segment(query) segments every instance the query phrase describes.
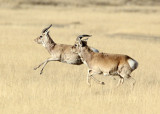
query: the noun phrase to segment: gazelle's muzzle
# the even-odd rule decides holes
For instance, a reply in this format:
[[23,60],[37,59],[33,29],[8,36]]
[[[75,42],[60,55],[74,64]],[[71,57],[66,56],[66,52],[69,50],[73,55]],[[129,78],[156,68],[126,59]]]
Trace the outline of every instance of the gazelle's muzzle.
[[37,38],[33,40],[39,44],[43,44],[42,43],[41,41],[38,41],[41,39]]
[[34,39],[35,42],[37,42],[37,39]]

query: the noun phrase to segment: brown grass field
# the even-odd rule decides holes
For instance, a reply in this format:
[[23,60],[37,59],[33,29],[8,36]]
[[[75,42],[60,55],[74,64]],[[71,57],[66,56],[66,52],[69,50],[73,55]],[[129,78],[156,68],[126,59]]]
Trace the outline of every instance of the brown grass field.
[[[111,6],[103,7],[99,6],[95,7],[91,6],[87,7],[63,6],[56,7],[48,6],[32,6],[29,5],[18,8],[12,7],[8,8],[4,7],[0,7],[0,29],[1,33],[0,42],[0,114],[80,114],[160,114],[160,104],[160,36],[160,7],[156,6],[153,7],[149,6]],[[50,56],[43,46],[37,44],[32,40],[41,35],[41,30],[52,22],[53,26],[50,30],[50,34],[55,42],[66,44],[74,44],[76,37],[81,34],[89,34],[93,35],[88,41],[88,45],[96,48],[103,52],[112,53],[126,54],[136,59],[139,63],[139,67],[130,75],[137,80],[134,90],[130,89],[129,81],[125,81],[123,85],[118,88],[115,88],[119,78],[117,76],[115,81],[113,78],[100,75],[96,76],[99,80],[102,80],[107,84],[103,86],[99,85],[92,81],[92,86],[89,88],[86,82],[87,66],[83,65],[79,66],[71,65],[58,62],[51,62],[46,66],[42,75],[40,75],[40,69],[34,71],[33,68],[45,60]]]

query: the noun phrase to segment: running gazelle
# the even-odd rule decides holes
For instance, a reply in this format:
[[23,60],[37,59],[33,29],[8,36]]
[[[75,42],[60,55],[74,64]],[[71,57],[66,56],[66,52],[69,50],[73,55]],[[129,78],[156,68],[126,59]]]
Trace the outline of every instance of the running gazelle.
[[72,48],[72,51],[80,56],[83,63],[87,65],[88,69],[87,82],[90,86],[91,84],[90,82],[91,78],[95,81],[103,85],[105,84],[104,82],[100,81],[93,77],[94,75],[98,74],[102,74],[106,76],[113,75],[118,75],[120,78],[118,82],[117,86],[119,86],[119,84],[123,84],[125,78],[126,79],[130,79],[134,80],[132,82],[134,88],[135,82],[135,79],[130,76],[131,72],[135,70],[138,66],[138,62],[132,58],[126,55],[118,54],[100,53],[96,53],[91,50],[87,44],[87,42],[88,38],[87,39],[83,39],[84,37],[91,37],[91,35],[81,35],[77,37],[75,44]]

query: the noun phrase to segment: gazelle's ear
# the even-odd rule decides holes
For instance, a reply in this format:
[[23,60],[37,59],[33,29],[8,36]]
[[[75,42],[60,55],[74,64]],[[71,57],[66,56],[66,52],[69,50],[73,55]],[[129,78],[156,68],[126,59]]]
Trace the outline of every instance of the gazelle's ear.
[[50,31],[48,30],[46,31],[47,35]]
[[87,46],[87,41],[81,40],[79,43],[80,47],[84,47]]
[[47,30],[42,34],[46,35],[51,31]]
[[43,33],[44,33],[49,30],[49,29],[52,25],[52,24],[48,27],[43,29],[42,32]]
[[88,41],[88,38],[84,39],[82,40],[86,42]]

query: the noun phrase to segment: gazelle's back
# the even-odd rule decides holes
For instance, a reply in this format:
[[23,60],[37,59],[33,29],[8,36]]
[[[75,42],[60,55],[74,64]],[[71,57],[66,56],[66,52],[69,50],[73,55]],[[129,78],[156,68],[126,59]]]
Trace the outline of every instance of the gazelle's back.
[[127,61],[130,57],[126,55],[117,54],[101,53],[95,53],[93,52],[89,66],[90,67],[96,70],[99,69],[105,72],[106,71],[113,70],[117,70],[120,64],[121,66],[124,65],[129,67],[129,65]]

